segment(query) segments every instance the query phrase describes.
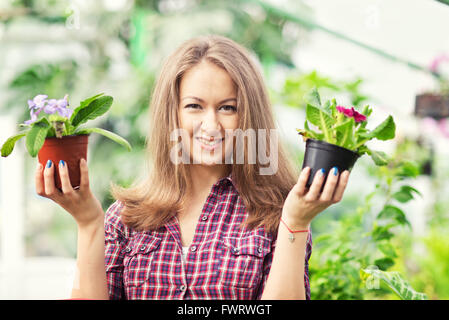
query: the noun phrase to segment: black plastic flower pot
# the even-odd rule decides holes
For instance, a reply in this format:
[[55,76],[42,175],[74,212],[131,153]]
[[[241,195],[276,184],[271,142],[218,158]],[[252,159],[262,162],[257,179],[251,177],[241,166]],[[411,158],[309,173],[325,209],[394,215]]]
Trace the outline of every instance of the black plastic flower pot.
[[302,168],[309,167],[311,168],[310,175],[306,185],[308,188],[311,185],[316,173],[323,168],[325,171],[325,179],[322,186],[324,187],[329,172],[333,167],[337,167],[339,172],[340,173],[346,170],[350,171],[359,157],[359,154],[351,150],[322,141],[308,138],[306,141],[306,146],[303,164]]

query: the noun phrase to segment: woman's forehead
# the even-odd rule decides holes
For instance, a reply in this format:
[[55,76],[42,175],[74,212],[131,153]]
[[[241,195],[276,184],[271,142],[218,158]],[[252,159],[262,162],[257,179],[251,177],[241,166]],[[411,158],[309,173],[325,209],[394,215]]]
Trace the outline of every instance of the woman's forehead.
[[183,76],[180,83],[180,99],[190,96],[205,100],[213,98],[220,100],[231,98],[235,98],[237,92],[235,84],[227,71],[211,63],[203,62],[189,69]]

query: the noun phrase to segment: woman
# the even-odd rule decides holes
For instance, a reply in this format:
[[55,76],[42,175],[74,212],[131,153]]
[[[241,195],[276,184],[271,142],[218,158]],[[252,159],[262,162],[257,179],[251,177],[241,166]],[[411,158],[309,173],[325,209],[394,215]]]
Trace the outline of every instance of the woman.
[[[305,186],[310,171],[307,167],[299,173],[286,156],[281,146],[271,144],[277,138],[272,111],[261,73],[245,49],[231,40],[220,36],[208,36],[189,40],[179,47],[165,62],[153,92],[151,104],[151,124],[147,142],[150,176],[127,190],[113,185],[112,193],[116,201],[104,212],[89,187],[88,168],[84,159],[80,161],[81,183],[79,190],[74,190],[70,185],[66,163],[57,164],[62,182],[62,192],[56,190],[53,183],[54,165],[50,162],[45,169],[39,166],[36,173],[36,189],[38,194],[51,199],[73,215],[78,225],[77,276],[72,293],[73,298],[121,299],[310,299],[308,268],[312,242],[310,224],[314,217],[330,205],[341,200],[349,177],[348,170],[340,174],[336,168],[329,173],[324,189],[320,192],[326,174],[323,169],[315,178],[309,190]],[[268,153],[275,163],[270,163],[271,169],[261,174]]]

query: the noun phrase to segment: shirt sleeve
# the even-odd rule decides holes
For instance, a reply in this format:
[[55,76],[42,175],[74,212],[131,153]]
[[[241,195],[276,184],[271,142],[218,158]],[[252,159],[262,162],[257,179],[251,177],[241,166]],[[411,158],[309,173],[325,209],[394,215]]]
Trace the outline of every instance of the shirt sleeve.
[[[310,293],[309,272],[309,260],[311,256],[312,252],[312,232],[310,228],[309,230],[308,236],[306,244],[305,260],[304,281],[305,285],[306,301],[311,299]],[[273,240],[271,252],[265,257],[262,279],[256,297],[257,301],[261,299],[263,291],[265,287],[268,276],[270,271],[273,258],[274,251],[276,246],[276,240]]]
[[122,202],[116,201],[107,209],[105,216],[105,261],[107,281],[109,296],[112,300],[125,299],[123,281],[123,264],[124,250],[126,246],[125,228],[120,217],[120,212],[123,207]]

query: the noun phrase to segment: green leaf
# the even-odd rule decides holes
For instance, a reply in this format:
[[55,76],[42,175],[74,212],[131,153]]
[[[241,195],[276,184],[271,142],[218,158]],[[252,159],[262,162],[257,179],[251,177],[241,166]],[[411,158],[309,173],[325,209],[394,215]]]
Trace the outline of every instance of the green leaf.
[[405,214],[402,210],[395,206],[389,205],[385,205],[381,212],[378,214],[378,218],[388,218],[396,220],[399,224],[403,225],[407,225],[411,227],[410,223],[407,219]]
[[365,154],[365,153],[370,154],[371,151],[367,146],[363,145],[361,146],[357,149],[357,153],[361,156]]
[[383,243],[378,243],[377,246],[382,253],[389,257],[396,258],[397,256],[397,255],[396,251],[391,243],[387,242]]
[[321,101],[320,96],[316,87],[315,87],[305,94],[304,99],[306,102],[316,107],[321,107]]
[[369,133],[371,138],[375,138],[379,140],[389,140],[394,138],[395,136],[395,124],[393,119],[391,115],[373,130]]
[[369,117],[371,114],[373,110],[372,109],[369,105],[365,105],[363,108],[362,112],[361,113],[367,117]]
[[327,113],[331,114],[333,109],[332,110],[332,105],[330,101],[328,99],[324,104],[323,108]]
[[86,99],[80,102],[80,105],[76,108],[74,110],[70,119],[70,123],[74,119],[79,111],[80,110],[88,106],[91,102],[104,94],[105,93],[101,93]]
[[348,118],[346,121],[341,124],[334,127],[337,133],[337,140],[336,144],[343,147],[348,149],[352,149],[354,143],[353,138],[353,133],[355,122],[354,118]]
[[378,259],[374,261],[374,264],[379,267],[380,270],[386,271],[386,270],[394,265],[394,261],[393,259],[388,257],[383,257],[385,258]]
[[26,136],[26,146],[29,153],[32,157],[36,157],[36,156],[43,145],[47,136],[47,133],[51,126],[46,118],[43,118],[38,121],[33,123],[31,128],[28,132]]
[[393,233],[390,232],[389,229],[397,225],[395,224],[397,223],[391,223],[383,226],[379,226],[377,225],[373,227],[373,232],[372,230],[371,235],[374,241],[387,240],[393,237]]
[[125,139],[114,133],[100,128],[87,128],[85,129],[81,129],[76,131],[75,134],[78,135],[85,134],[89,134],[93,132],[96,133],[100,134],[127,148],[130,152],[132,148],[130,144]]
[[366,280],[373,279],[383,281],[392,291],[398,295],[400,299],[405,300],[426,300],[428,299],[426,294],[415,291],[407,281],[402,278],[398,272],[389,272],[373,269],[360,269],[360,276],[363,281],[368,281]]
[[377,166],[383,166],[388,164],[389,160],[389,159],[386,153],[381,151],[379,151],[369,150],[368,154],[369,154],[374,162]]
[[418,164],[414,161],[410,161],[406,160],[408,161],[402,161],[399,168],[398,167],[398,172],[395,174],[399,177],[408,178],[412,177],[413,178],[417,177],[420,173],[420,168]]
[[104,95],[104,93],[100,93],[100,94],[95,95],[84,100],[80,102],[80,107],[83,108],[87,106],[94,100]]
[[112,96],[103,96],[90,101],[88,105],[83,107],[84,104],[80,105],[74,112],[71,118],[71,123],[75,128],[89,120],[92,120],[102,115],[108,111],[112,104],[113,100]]
[[317,132],[309,128],[308,122],[306,119],[304,126],[305,129],[296,129],[299,134],[306,138],[310,138],[318,140],[322,140],[323,138],[323,134]]
[[11,154],[14,148],[16,142],[27,134],[27,132],[22,132],[7,139],[5,143],[3,145],[1,149],[1,155],[2,157],[6,157]]
[[403,186],[401,186],[400,190],[394,193],[393,196],[396,200],[402,203],[405,203],[413,199],[414,199],[413,193],[415,193],[419,195],[421,195],[421,193],[419,191],[412,187],[407,185]]
[[311,123],[319,128],[323,132],[325,140],[330,143],[334,143],[334,142],[331,136],[330,129],[333,125],[335,121],[329,114],[318,108],[307,103],[306,112],[306,119]]

